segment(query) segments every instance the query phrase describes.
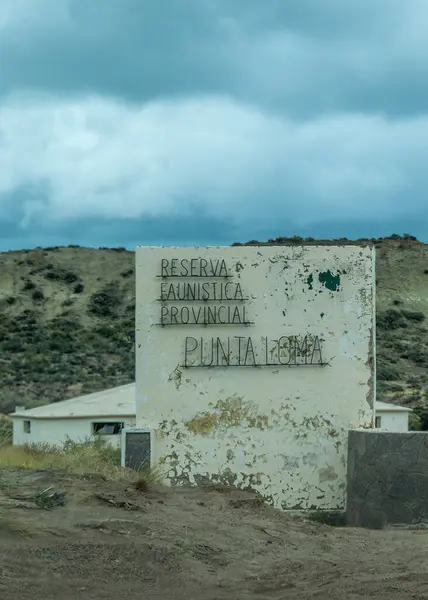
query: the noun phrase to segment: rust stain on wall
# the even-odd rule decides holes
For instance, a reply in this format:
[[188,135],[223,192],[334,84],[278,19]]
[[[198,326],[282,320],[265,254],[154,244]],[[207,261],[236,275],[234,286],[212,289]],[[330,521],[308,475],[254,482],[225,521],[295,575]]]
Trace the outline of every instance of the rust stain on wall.
[[192,433],[196,435],[207,435],[213,432],[216,428],[221,427],[225,428],[234,427],[243,427],[256,428],[262,430],[268,427],[268,416],[258,414],[250,404],[244,402],[243,398],[237,395],[233,395],[225,399],[221,399],[213,407],[213,411],[199,414],[185,424],[186,428]]
[[186,423],[186,428],[192,433],[196,435],[205,435],[209,434],[216,428],[218,421],[217,415],[212,413],[206,412],[196,416],[190,421]]

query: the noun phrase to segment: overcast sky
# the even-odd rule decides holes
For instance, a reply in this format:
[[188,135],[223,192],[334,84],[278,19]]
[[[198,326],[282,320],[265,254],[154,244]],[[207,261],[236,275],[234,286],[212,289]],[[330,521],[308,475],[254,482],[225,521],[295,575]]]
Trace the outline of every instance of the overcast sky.
[[61,244],[132,246],[139,244],[220,244],[293,235],[320,237],[368,237],[409,232],[428,242],[428,0],[0,0],[0,249]]

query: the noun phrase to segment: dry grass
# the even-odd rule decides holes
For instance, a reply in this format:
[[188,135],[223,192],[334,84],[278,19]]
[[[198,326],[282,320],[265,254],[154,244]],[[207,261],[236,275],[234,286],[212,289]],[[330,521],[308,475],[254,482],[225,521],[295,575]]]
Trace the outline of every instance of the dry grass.
[[61,447],[44,444],[36,444],[20,446],[14,446],[7,442],[0,443],[0,468],[16,468],[40,470],[52,470],[63,471],[77,475],[88,475],[95,474],[109,481],[119,481],[129,484],[142,491],[146,490],[153,484],[161,483],[163,478],[162,472],[157,468],[138,472],[131,469],[120,467],[120,452],[100,440],[90,441],[83,443],[75,443],[69,440]]

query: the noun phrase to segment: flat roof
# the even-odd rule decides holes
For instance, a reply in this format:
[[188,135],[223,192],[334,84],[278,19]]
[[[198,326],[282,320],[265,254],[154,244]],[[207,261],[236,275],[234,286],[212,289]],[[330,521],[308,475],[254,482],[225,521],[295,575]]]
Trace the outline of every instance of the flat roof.
[[376,401],[375,406],[375,410],[378,412],[386,411],[395,412],[412,412],[412,409],[405,407],[379,401]]
[[[13,418],[42,419],[95,418],[136,417],[135,382],[122,386],[116,387],[86,395],[80,396],[30,409],[19,409],[9,416]],[[383,402],[375,401],[375,412],[413,412],[409,408]]]
[[19,409],[14,413],[10,415],[13,418],[38,419],[53,419],[84,418],[135,417],[136,412],[135,395],[135,383],[125,385],[53,403],[30,409]]

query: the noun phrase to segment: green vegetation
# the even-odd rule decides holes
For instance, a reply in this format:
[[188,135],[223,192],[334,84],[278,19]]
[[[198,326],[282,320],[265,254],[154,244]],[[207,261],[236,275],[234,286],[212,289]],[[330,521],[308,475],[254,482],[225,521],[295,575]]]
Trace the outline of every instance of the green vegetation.
[[[2,391],[0,395],[0,412],[10,413],[16,405],[32,406],[132,382],[134,378],[134,337],[135,291],[134,254],[123,249],[93,249],[70,246],[2,253],[0,259],[3,276],[0,285],[0,339]],[[428,428],[428,331],[426,327],[428,312],[428,246],[419,242],[409,234],[401,236],[395,234],[386,239],[360,240],[360,244],[374,243],[377,249],[377,364],[378,396],[380,400],[398,403],[413,408],[421,428]],[[312,244],[323,245],[356,243],[345,239],[325,241],[294,236],[279,238],[263,243],[252,241],[250,245]]]
[[12,443],[12,420],[5,415],[0,414],[0,451],[2,447],[3,447]]
[[122,251],[72,248],[0,253],[1,268],[5,276],[0,284],[0,300],[3,309],[0,314],[0,376],[2,383],[2,392],[0,396],[0,413],[10,413],[16,405],[31,406],[49,401],[56,401],[79,394],[132,382],[134,378],[134,312],[128,308],[134,303],[134,281],[132,276],[122,277],[121,272],[133,273],[133,253]]

